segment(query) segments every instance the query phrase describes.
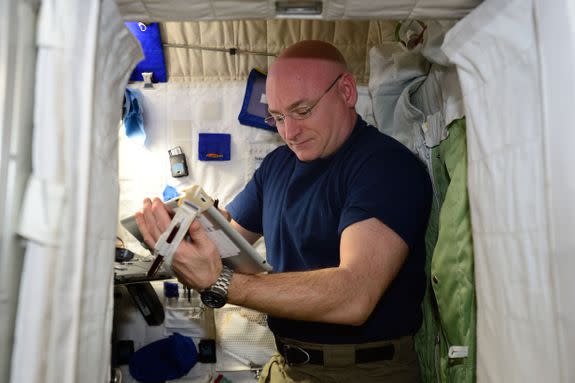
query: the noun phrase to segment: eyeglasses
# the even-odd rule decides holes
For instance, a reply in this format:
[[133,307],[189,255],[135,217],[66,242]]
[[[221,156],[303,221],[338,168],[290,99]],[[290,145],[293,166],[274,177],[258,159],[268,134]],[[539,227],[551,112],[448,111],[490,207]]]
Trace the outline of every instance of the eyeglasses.
[[336,78],[322,94],[320,97],[319,97],[309,105],[295,107],[294,109],[290,110],[284,114],[270,114],[264,119],[267,124],[271,126],[283,125],[286,118],[288,116],[295,120],[303,120],[309,118],[311,115],[313,110],[318,104],[325,94],[327,94],[337,82],[343,75],[342,73],[336,77]]

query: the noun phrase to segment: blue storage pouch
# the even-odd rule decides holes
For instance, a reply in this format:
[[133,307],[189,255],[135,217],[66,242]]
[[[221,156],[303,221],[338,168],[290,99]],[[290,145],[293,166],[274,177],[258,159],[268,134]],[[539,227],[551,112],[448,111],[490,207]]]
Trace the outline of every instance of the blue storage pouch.
[[152,82],[167,82],[167,76],[161,37],[158,24],[156,23],[145,24],[141,22],[126,22],[125,24],[130,31],[139,40],[145,58],[137,64],[130,77],[130,81],[143,81],[142,72],[152,72]]
[[198,149],[199,161],[230,161],[231,141],[231,134],[204,133],[199,133]]
[[171,380],[178,379],[188,374],[191,369],[198,361],[198,353],[192,338],[175,333],[169,337],[158,340],[143,347],[136,351],[129,360],[129,371],[131,376],[140,382],[146,383],[163,382],[167,380]]
[[276,132],[276,128],[267,124],[264,119],[268,114],[268,106],[265,94],[266,84],[266,74],[257,69],[252,69],[249,74],[246,87],[242,108],[238,117],[239,122],[243,125],[251,126]]

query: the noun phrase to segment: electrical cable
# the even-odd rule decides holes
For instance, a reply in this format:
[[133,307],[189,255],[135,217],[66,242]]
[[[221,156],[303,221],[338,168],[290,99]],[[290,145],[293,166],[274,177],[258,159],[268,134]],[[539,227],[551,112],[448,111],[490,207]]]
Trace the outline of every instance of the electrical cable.
[[245,50],[234,47],[230,48],[225,48],[207,47],[192,45],[185,44],[167,43],[163,43],[162,46],[170,48],[180,48],[196,50],[200,50],[217,52],[228,53],[231,55],[242,54],[246,54],[263,56],[276,57],[278,54],[258,51]]

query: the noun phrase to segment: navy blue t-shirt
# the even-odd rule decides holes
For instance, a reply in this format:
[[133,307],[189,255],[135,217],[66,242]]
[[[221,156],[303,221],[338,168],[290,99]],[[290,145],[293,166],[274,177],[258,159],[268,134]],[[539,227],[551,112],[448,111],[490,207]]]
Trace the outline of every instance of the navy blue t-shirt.
[[425,291],[425,254],[424,239],[431,203],[431,183],[425,167],[405,146],[366,123],[359,117],[349,139],[329,158],[302,163],[285,144],[268,154],[246,187],[227,207],[235,221],[247,230],[264,235],[268,261],[276,272],[302,271],[338,266],[340,262],[340,238],[344,229],[351,224],[374,217],[381,221],[393,230],[408,244],[410,252],[401,270],[363,326],[342,325],[292,320],[270,316],[267,323],[276,335],[309,342],[326,343],[358,343],[396,338],[415,333],[421,324],[422,316],[420,305]]

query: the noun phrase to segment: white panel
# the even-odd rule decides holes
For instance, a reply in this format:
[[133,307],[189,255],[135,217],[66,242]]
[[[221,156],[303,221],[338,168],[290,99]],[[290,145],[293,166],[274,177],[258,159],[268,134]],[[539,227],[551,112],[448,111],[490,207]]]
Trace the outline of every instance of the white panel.
[[427,19],[435,19],[460,18],[464,16],[480,4],[482,0],[396,0],[384,1],[362,0],[325,0],[323,17],[326,19],[389,19],[400,20],[412,18]]
[[363,0],[346,0],[346,12],[344,16],[347,18],[362,18],[360,17],[395,19],[399,20],[408,18],[413,8],[414,8],[418,0],[391,0],[383,2],[378,2]]
[[115,0],[122,15],[126,20],[139,21],[146,22],[150,21],[150,17],[143,0]]
[[191,20],[208,20],[214,18],[214,11],[211,2],[208,0],[193,1],[179,0],[144,0],[145,5],[150,17],[151,21],[178,20],[178,21]]
[[474,242],[477,306],[477,382],[559,382],[559,356],[557,350],[558,339],[552,274],[554,259],[550,244],[548,212],[549,207],[549,191],[546,187],[547,177],[541,91],[537,41],[533,13],[533,1],[516,0],[507,2],[485,2],[448,32],[443,48],[447,55],[457,66],[462,88],[467,118],[469,169],[468,182]]
[[214,16],[218,19],[249,19],[270,18],[275,15],[275,9],[273,1],[261,0],[243,0],[240,5],[237,0],[211,0],[212,6],[214,10]]
[[16,325],[11,382],[46,383],[102,382],[109,381],[110,343],[112,316],[113,255],[117,209],[117,183],[116,122],[120,117],[121,98],[130,70],[142,57],[137,44],[124,25],[112,0],[92,1],[56,0],[43,2],[40,15],[34,119],[33,156],[33,176],[64,190],[63,206],[60,212],[61,230],[49,245],[30,241],[24,261]]
[[384,1],[362,0],[324,0],[324,18],[331,19],[347,18],[354,19],[358,18],[379,19],[390,19],[401,20],[411,18],[425,18],[429,19],[448,18],[461,18],[467,14],[483,1],[481,0],[388,0]]
[[11,0],[0,2],[0,223],[0,381],[5,382],[9,380],[18,294],[25,246],[16,234],[17,221],[26,180],[31,170],[31,150],[32,114],[34,79],[34,69],[36,54],[35,34],[36,16],[36,8],[29,2]]
[[80,248],[83,270],[81,289],[77,292],[80,298],[78,311],[79,321],[75,382],[102,382],[107,380],[107,371],[111,358],[111,345],[113,302],[112,296],[113,278],[113,259],[110,255],[113,250],[116,235],[115,224],[117,218],[119,189],[118,182],[118,158],[117,123],[121,117],[121,105],[125,87],[132,69],[142,57],[139,45],[134,42],[133,37],[124,25],[112,0],[103,0],[100,7],[94,72],[93,89],[94,100],[90,106],[90,138],[86,138],[89,156],[84,165],[87,182],[85,193],[77,203],[87,205],[86,220],[82,232],[85,236],[84,248]]
[[181,21],[204,20],[241,19],[273,18],[275,14],[275,5],[274,1],[268,0],[203,0],[199,1],[177,0],[115,0],[118,4],[121,13],[125,20],[140,21]]
[[482,2],[482,0],[419,0],[411,12],[409,18],[419,19],[426,18],[448,19],[461,18],[466,15]]
[[[226,19],[252,19],[271,18],[275,17],[275,0],[202,0],[198,1],[178,0],[115,0],[119,5],[121,13],[126,20],[143,21],[180,21]],[[338,19],[392,19],[396,20],[410,18],[460,18],[469,12],[481,2],[481,0],[389,0],[384,1],[362,0],[324,0],[322,18],[331,20]]]
[[575,225],[575,173],[573,167],[575,163],[575,152],[572,145],[575,141],[575,129],[573,129],[573,112],[575,108],[575,78],[573,74],[575,66],[575,3],[571,0],[555,1],[551,8],[547,1],[540,0],[536,2],[536,16],[539,24],[538,35],[540,43],[539,50],[542,69],[542,84],[545,128],[546,136],[546,159],[548,175],[547,182],[550,191],[548,197],[551,208],[548,213],[550,218],[549,230],[552,241],[552,254],[555,265],[553,272],[555,279],[558,339],[561,367],[561,382],[575,382],[575,365],[572,360],[575,353],[575,280],[572,275],[575,268],[575,237],[573,229]]
[[324,18],[330,20],[341,19],[345,12],[346,4],[345,0],[327,0],[323,2],[323,10],[322,14]]

